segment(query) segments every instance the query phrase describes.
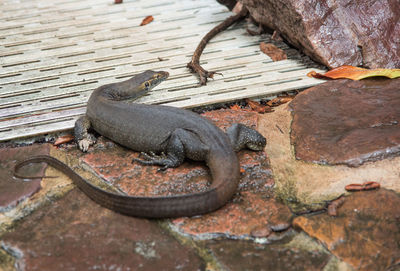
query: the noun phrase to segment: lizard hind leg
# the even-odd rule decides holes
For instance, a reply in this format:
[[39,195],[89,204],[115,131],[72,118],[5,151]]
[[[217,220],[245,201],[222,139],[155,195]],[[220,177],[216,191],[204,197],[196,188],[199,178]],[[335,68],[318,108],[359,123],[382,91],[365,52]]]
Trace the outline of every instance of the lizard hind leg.
[[96,141],[96,139],[94,135],[88,132],[91,127],[90,120],[86,117],[88,116],[81,116],[75,123],[74,132],[75,140],[77,144],[79,149],[84,152],[87,152],[90,146],[94,144]]
[[205,160],[206,155],[210,149],[206,145],[201,142],[198,137],[194,132],[184,129],[176,129],[170,136],[167,143],[166,150],[166,154],[156,155],[152,152],[146,153],[142,153],[145,159],[134,159],[132,160],[142,164],[151,165],[158,165],[163,167],[159,170],[165,170],[171,167],[177,167],[182,164],[185,158],[200,161]]

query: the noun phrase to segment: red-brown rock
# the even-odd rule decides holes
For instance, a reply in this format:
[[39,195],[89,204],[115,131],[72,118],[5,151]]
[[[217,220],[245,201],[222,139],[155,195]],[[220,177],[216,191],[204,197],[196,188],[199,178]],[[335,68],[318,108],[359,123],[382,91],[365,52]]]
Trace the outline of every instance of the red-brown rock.
[[[12,148],[6,148],[0,149],[0,211],[14,207],[19,202],[37,192],[41,187],[40,183],[42,179],[38,179],[26,181],[19,179],[13,177],[13,170],[17,161],[20,161],[33,155],[44,154],[49,154],[49,148],[48,144],[41,144],[39,145],[34,145],[26,147]],[[26,176],[43,176],[46,166],[42,164],[34,164],[36,165],[25,166],[22,174]]]
[[51,270],[200,270],[204,270],[205,265],[200,257],[196,255],[194,249],[185,247],[159,227],[157,222],[120,215],[96,204],[80,191],[74,189],[63,198],[37,211],[20,223],[13,231],[2,236],[2,248],[15,257],[17,270],[38,270],[42,271]]
[[294,219],[293,224],[304,231],[309,235],[319,240],[335,255],[340,259],[351,265],[356,270],[398,270],[394,268],[400,264],[400,249],[399,245],[400,235],[400,197],[394,191],[383,189],[372,191],[356,192],[346,198],[343,204],[338,210],[338,216],[334,217],[325,214],[315,215],[307,217],[302,216]]
[[278,31],[292,44],[319,62],[331,68],[337,67],[345,64],[356,66],[362,65],[371,68],[400,68],[400,2],[396,0],[384,0],[380,1],[370,0],[336,0],[332,1],[302,0],[242,0],[243,5],[248,9],[252,17],[261,24]]
[[351,166],[358,166],[368,161],[374,161],[389,157],[398,156],[400,152],[400,79],[366,79],[360,81],[340,80],[330,81],[307,90],[296,96],[289,106],[293,109],[293,120],[291,128],[291,140],[295,147],[296,158],[310,162],[333,164],[345,164]]
[[249,270],[266,271],[270,270],[277,271],[295,271],[299,270],[316,271],[324,270],[324,267],[330,259],[330,255],[326,251],[313,248],[299,247],[291,247],[290,243],[286,240],[269,244],[258,244],[253,242],[226,240],[218,242],[211,242],[207,245],[217,259],[219,263],[223,266],[223,270],[238,271]]
[[197,237],[220,234],[224,236],[237,237],[250,236],[258,238],[263,237],[267,237],[274,231],[279,231],[288,229],[293,215],[287,206],[279,202],[273,197],[272,193],[265,192],[261,193],[247,192],[241,192],[240,195],[236,195],[233,201],[220,209],[212,213],[197,217],[189,218],[182,218],[174,219],[172,222],[180,231]]

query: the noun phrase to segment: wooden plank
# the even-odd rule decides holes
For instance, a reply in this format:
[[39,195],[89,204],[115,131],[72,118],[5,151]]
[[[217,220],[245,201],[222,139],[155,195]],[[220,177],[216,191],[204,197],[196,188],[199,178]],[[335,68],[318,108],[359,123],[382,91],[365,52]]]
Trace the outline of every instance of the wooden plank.
[[[119,6],[108,0],[67,0],[60,2],[36,0],[24,1],[3,0],[0,5],[0,141],[69,129],[73,127],[75,119],[84,113],[87,99],[92,91],[98,86],[122,80],[140,72],[150,69],[168,71],[171,77],[148,95],[141,98],[139,102],[171,105],[190,108],[203,105],[230,101],[247,97],[261,97],[296,88],[303,88],[320,83],[315,79],[307,78],[306,73],[310,70],[297,60],[287,60],[273,63],[269,57],[259,52],[259,41],[270,42],[270,36],[249,36],[246,31],[246,24],[242,22],[215,37],[207,46],[201,59],[206,69],[222,72],[223,76],[218,75],[206,86],[199,88],[197,78],[185,67],[202,36],[218,23],[232,14],[214,0],[195,2],[188,0],[162,0],[157,2],[126,0]],[[138,26],[146,15],[154,15],[155,21],[143,27]],[[282,45],[285,50],[289,47]]]

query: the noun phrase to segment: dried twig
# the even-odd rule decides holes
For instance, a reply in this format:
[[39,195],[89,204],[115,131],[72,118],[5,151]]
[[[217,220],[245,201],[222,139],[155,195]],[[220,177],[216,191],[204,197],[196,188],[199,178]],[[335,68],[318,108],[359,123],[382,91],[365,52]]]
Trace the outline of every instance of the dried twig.
[[244,6],[239,13],[235,15],[228,18],[208,32],[203,38],[200,42],[195,51],[190,62],[186,65],[191,71],[197,73],[199,76],[201,86],[202,85],[206,85],[207,78],[213,78],[215,71],[208,71],[204,69],[200,66],[200,57],[206,45],[214,36],[223,31],[236,22],[237,22],[244,18],[247,14],[247,10]]

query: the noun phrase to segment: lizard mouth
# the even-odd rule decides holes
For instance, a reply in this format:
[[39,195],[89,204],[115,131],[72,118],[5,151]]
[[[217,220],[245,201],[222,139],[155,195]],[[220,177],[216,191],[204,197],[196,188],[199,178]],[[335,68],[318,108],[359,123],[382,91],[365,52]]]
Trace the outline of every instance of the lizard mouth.
[[150,85],[153,87],[159,84],[164,81],[169,77],[169,73],[165,71],[157,71],[153,73],[155,73],[149,81]]

